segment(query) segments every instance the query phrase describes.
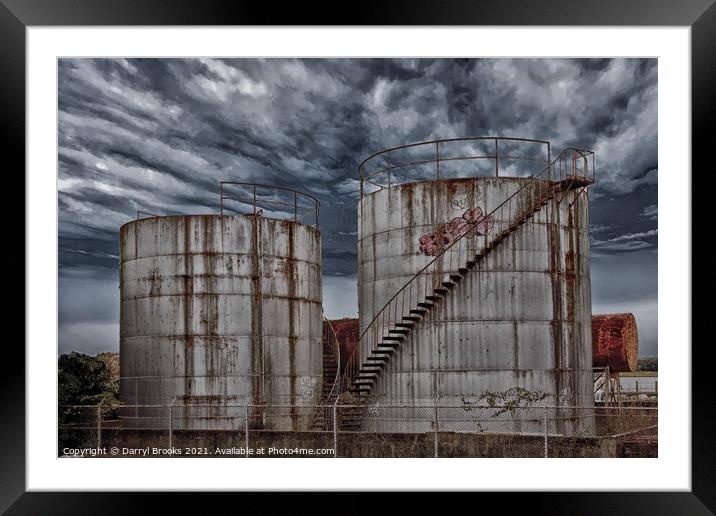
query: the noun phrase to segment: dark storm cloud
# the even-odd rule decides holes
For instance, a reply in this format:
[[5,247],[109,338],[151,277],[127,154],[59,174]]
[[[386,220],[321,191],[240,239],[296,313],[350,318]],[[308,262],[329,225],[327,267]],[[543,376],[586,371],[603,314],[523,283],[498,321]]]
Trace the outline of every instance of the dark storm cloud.
[[[92,281],[117,280],[118,227],[136,216],[137,209],[159,214],[216,212],[220,180],[253,181],[297,188],[320,198],[325,274],[351,276],[356,272],[356,212],[359,161],[379,149],[434,138],[494,135],[529,137],[550,140],[555,151],[569,145],[592,149],[597,153],[598,183],[590,191],[593,255],[618,264],[623,255],[647,256],[657,249],[657,71],[656,60],[621,59],[557,60],[503,59],[345,59],[61,59],[59,65],[59,256],[61,276],[67,278],[66,288],[78,293]],[[649,282],[641,278],[632,280],[633,292],[642,292]],[[84,311],[86,324],[100,322],[95,311]],[[92,278],[77,279],[74,271],[92,269]],[[60,324],[80,324],[62,311]]]

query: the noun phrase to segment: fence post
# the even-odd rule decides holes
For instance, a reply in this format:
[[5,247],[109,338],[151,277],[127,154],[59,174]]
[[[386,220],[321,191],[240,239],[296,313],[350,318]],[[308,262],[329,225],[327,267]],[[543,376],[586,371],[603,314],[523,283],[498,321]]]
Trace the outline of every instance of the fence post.
[[169,404],[168,411],[168,421],[169,441],[169,448],[172,449],[173,439],[173,401]]
[[434,425],[435,429],[434,434],[434,458],[438,458],[439,455],[438,450],[438,427],[439,423],[438,414],[438,404],[436,400],[434,411]]
[[101,402],[97,407],[96,413],[97,421],[97,449],[101,448]]
[[333,428],[334,448],[334,458],[337,458],[337,403],[333,405]]
[[249,406],[247,403],[245,406],[245,438],[246,458],[250,457],[249,456]]
[[548,409],[547,402],[545,402],[544,411],[544,457],[548,459]]

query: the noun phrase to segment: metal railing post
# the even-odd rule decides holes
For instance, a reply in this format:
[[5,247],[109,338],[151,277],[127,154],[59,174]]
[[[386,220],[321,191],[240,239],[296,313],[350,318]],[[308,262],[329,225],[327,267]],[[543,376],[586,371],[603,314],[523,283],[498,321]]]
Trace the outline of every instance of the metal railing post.
[[249,404],[245,404],[245,442],[246,454],[246,458],[249,458],[249,442],[250,444],[249,437]]
[[333,404],[333,428],[334,448],[334,458],[337,458],[337,404]]
[[438,371],[434,369],[433,373],[434,395],[434,457],[438,458],[439,454],[438,447],[438,442],[439,420],[438,416],[439,392],[439,383]]
[[101,448],[101,402],[97,407],[96,413],[97,421],[97,449]]
[[544,457],[548,459],[548,407],[547,402],[545,402],[544,411]]
[[439,181],[440,177],[440,168],[439,147],[439,142],[435,142],[436,152],[436,170],[437,178]]
[[169,404],[168,411],[168,421],[169,441],[169,448],[171,449],[173,446],[173,401]]
[[434,411],[434,425],[435,429],[434,434],[434,458],[438,458],[439,454],[438,449],[438,430],[439,426],[438,411],[438,404],[436,399]]

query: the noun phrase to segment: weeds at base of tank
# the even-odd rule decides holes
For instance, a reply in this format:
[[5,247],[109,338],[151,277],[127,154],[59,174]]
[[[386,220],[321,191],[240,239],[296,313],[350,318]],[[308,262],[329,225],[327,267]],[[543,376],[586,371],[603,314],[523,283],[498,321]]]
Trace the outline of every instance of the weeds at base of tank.
[[505,391],[497,392],[486,391],[478,397],[478,401],[470,401],[464,396],[460,397],[463,404],[463,410],[468,411],[478,408],[486,408],[481,406],[481,402],[486,402],[489,408],[496,409],[491,417],[497,417],[508,412],[514,417],[517,410],[527,408],[536,403],[543,400],[547,397],[547,393],[536,391],[531,391],[522,387],[513,387]]

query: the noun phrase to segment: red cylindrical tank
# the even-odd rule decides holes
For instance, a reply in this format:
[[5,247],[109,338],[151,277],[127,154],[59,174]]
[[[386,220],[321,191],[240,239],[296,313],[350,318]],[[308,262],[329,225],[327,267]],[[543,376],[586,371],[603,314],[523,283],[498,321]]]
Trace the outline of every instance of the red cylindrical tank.
[[358,345],[359,337],[359,319],[355,318],[346,318],[342,319],[332,320],[330,322],[336,334],[339,345],[341,357],[341,363],[344,367],[353,350]]
[[631,372],[636,370],[638,353],[638,335],[636,321],[634,315],[630,313],[622,313],[618,314],[601,314],[592,316],[593,367],[609,367],[612,372]]

